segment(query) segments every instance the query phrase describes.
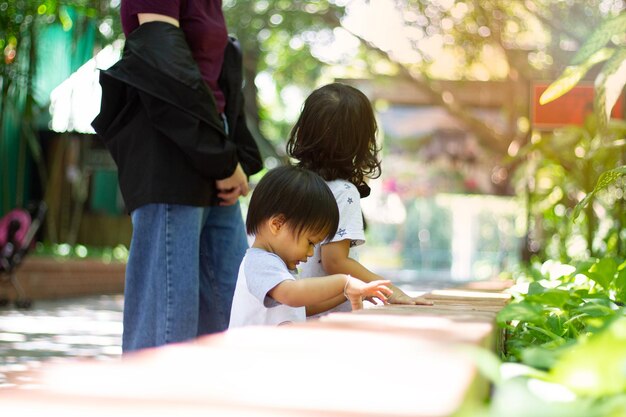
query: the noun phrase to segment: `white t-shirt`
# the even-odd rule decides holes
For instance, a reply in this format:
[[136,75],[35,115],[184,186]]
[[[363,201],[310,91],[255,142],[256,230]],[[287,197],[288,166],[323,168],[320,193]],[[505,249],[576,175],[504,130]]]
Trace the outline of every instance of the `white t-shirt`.
[[[350,182],[339,179],[338,180],[328,181],[327,184],[331,190],[336,200],[339,211],[339,223],[337,231],[335,235],[329,242],[336,242],[348,239],[350,243],[349,257],[356,260],[359,258],[355,247],[365,243],[365,238],[362,213],[360,203],[360,196],[357,187]],[[322,267],[320,249],[322,244],[318,244],[314,249],[314,255],[308,259],[306,263],[300,265],[300,276],[304,278],[311,277],[319,277],[329,275]],[[337,311],[351,311],[351,304],[347,301],[333,309],[321,314],[325,314]]]
[[229,328],[239,327],[251,325],[277,325],[290,322],[302,322],[306,320],[306,312],[304,307],[292,307],[279,303],[268,295],[269,291],[285,280],[296,280],[295,276],[291,274],[283,260],[277,255],[258,248],[249,248],[241,263],[233,299]]

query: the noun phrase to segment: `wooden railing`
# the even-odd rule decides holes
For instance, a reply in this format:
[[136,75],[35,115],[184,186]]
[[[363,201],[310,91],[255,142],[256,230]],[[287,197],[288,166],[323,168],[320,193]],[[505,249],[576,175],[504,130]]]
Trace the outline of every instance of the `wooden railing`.
[[352,313],[335,313],[318,320],[300,324],[277,327],[248,327],[200,338],[194,341],[143,351],[116,361],[89,361],[43,367],[35,379],[38,383],[27,390],[19,387],[0,391],[0,408],[7,413],[35,415],[144,416],[321,416],[449,416],[467,406],[487,399],[489,383],[478,374],[474,359],[467,346],[499,350],[503,337],[495,322],[495,315],[508,302],[509,296],[501,291],[507,286],[500,282],[494,287],[483,286],[434,291],[425,296],[435,304],[431,306],[387,306],[370,308]]

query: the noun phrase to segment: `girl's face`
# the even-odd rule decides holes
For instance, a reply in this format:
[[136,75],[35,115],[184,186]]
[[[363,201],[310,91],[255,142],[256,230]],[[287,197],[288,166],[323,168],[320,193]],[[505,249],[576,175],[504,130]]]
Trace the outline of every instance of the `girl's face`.
[[300,262],[306,262],[308,258],[312,256],[314,252],[314,246],[324,240],[327,235],[320,233],[316,234],[306,230],[301,231],[298,237],[294,230],[287,224],[283,224],[275,235],[275,240],[272,246],[273,251],[284,261],[290,270],[294,270]]

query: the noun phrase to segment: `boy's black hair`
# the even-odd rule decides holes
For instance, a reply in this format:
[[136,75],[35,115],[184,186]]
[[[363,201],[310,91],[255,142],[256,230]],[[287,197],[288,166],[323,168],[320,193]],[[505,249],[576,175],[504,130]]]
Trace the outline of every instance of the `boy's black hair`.
[[275,168],[266,173],[256,186],[252,194],[247,214],[246,225],[247,234],[257,234],[263,222],[276,215],[283,215],[286,223],[292,228],[297,235],[306,230],[315,234],[323,232],[328,240],[336,234],[339,220],[339,213],[336,201],[331,191],[323,179],[312,171],[297,167],[288,165]]
[[314,171],[328,181],[342,179],[349,181],[358,187],[364,183],[364,177],[375,178],[380,176],[380,162],[378,158],[379,149],[376,142],[377,125],[371,104],[367,97],[359,90],[346,84],[334,83],[319,88],[309,95],[298,120],[291,131],[287,146],[287,152],[289,156],[298,160],[298,166]]

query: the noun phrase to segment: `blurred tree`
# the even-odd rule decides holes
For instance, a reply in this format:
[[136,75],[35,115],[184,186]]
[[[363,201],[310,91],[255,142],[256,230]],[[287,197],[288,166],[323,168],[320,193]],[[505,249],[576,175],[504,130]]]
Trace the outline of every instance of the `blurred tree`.
[[[338,74],[348,77],[391,76],[411,82],[470,129],[482,144],[484,151],[494,156],[493,181],[504,192],[511,192],[509,172],[515,167],[507,166],[507,154],[513,155],[529,141],[531,132],[528,101],[529,81],[539,79],[553,79],[564,67],[573,53],[594,28],[606,18],[624,10],[624,0],[592,0],[581,2],[566,0],[375,0],[293,2],[285,0],[262,0],[256,1],[224,0],[224,9],[230,28],[240,40],[244,49],[248,114],[281,148],[292,121],[272,114],[258,100],[258,86],[253,82],[259,74],[269,74],[279,99],[283,90],[295,84],[307,92],[323,79],[329,80]],[[504,81],[508,91],[503,110],[507,122],[503,129],[477,117],[474,111],[443,84],[441,80]],[[624,36],[617,36],[611,42],[624,43]],[[348,43],[353,50],[341,51]]]
[[283,146],[291,127],[292,121],[267,113],[271,110],[260,105],[258,90],[255,80],[260,73],[271,74],[275,95],[280,96],[282,88],[292,85],[297,85],[309,90],[313,87],[322,73],[323,63],[311,53],[311,47],[322,33],[327,33],[340,25],[340,20],[344,13],[344,7],[337,1],[322,0],[318,1],[296,2],[285,0],[261,0],[257,1],[239,0],[224,0],[223,6],[229,29],[236,35],[242,45],[244,61],[244,93],[246,101],[246,112],[258,137],[261,126],[269,138],[274,140],[275,149],[262,149],[264,155],[284,155]]
[[[394,0],[397,16],[397,26],[393,29],[401,35],[394,37],[389,33],[392,25],[379,19],[369,19],[366,24],[344,24],[371,51],[375,51],[394,65],[389,74],[409,81],[472,130],[482,145],[484,151],[493,155],[495,176],[491,179],[504,190],[510,190],[510,160],[507,155],[515,155],[518,149],[528,143],[531,135],[528,95],[530,80],[554,79],[563,69],[577,48],[606,18],[622,13],[625,6],[623,0],[592,0],[581,2],[565,0]],[[503,130],[481,119],[451,91],[444,88],[441,79],[488,81],[505,81],[509,94],[504,107],[507,123]],[[609,41],[616,44],[626,44],[626,34],[613,36]]]

